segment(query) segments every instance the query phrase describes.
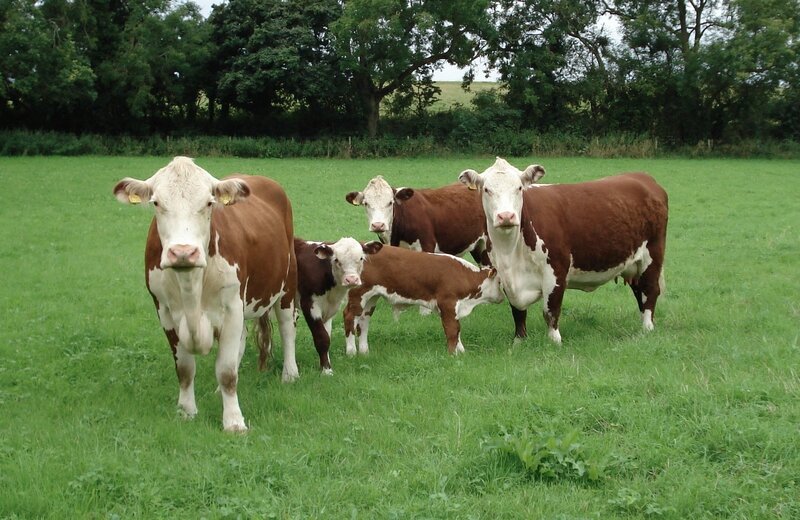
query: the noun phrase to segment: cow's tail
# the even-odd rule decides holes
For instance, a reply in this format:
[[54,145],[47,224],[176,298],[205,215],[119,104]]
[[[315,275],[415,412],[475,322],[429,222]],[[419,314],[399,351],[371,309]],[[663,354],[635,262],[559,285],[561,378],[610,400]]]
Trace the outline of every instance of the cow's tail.
[[272,356],[272,326],[269,317],[269,313],[266,313],[258,319],[258,323],[257,340],[259,348],[259,370],[262,371],[266,370],[267,362]]

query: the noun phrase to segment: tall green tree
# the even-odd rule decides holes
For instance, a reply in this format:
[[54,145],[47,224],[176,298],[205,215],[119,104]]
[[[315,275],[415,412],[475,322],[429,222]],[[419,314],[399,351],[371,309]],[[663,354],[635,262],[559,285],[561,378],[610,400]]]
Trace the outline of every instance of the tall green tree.
[[215,7],[209,19],[216,48],[215,60],[217,71],[215,98],[221,103],[224,111],[230,105],[264,120],[290,110],[307,111],[318,116],[347,107],[348,90],[346,77],[342,73],[338,56],[332,51],[329,26],[340,14],[341,8],[337,0],[231,0]]
[[487,15],[489,0],[343,0],[343,13],[330,27],[334,40],[335,49],[341,58],[354,89],[359,94],[366,120],[366,128],[368,136],[376,136],[378,129],[381,102],[389,95],[398,91],[411,89],[414,82],[423,83],[428,82],[435,67],[446,62],[462,67],[470,65],[482,51],[484,38],[489,28]]
[[55,9],[47,13],[47,1],[43,4],[33,0],[0,0],[0,113],[5,124],[72,130],[71,117],[80,111],[81,107],[95,99],[94,75],[88,62],[77,47],[70,27]]
[[507,88],[506,99],[510,105],[521,110],[529,126],[544,129],[561,128],[574,125],[576,114],[588,106],[590,118],[598,119],[607,84],[607,57],[608,37],[596,26],[600,3],[575,0],[500,0],[493,11],[493,23],[497,28],[496,36],[491,42],[488,52],[489,59],[498,70]]

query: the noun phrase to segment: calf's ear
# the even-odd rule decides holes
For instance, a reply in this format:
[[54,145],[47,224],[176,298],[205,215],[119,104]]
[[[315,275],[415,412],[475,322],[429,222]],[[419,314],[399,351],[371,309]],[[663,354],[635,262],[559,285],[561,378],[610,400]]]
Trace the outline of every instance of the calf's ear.
[[458,178],[461,183],[467,186],[470,190],[475,190],[483,186],[483,180],[481,176],[476,171],[471,169],[466,170],[462,171]]
[[363,193],[354,191],[347,194],[345,198],[347,202],[351,203],[353,205],[358,206],[362,204],[364,197]]
[[490,278],[494,278],[497,274],[497,270],[495,267],[491,267],[488,276]]
[[545,169],[540,165],[537,164],[533,165],[529,165],[523,173],[521,177],[522,181],[525,186],[538,182],[545,174]]
[[241,201],[248,197],[250,194],[250,189],[246,182],[240,179],[228,179],[223,181],[218,182],[213,189],[214,196],[218,202],[224,205],[231,205]]
[[362,247],[363,252],[368,255],[377,253],[382,249],[383,245],[380,241],[372,241],[364,244]]
[[326,244],[319,244],[314,250],[315,255],[320,259],[323,260],[327,259],[333,256],[333,251],[331,247]]
[[411,198],[414,194],[414,189],[412,188],[403,187],[396,190],[395,195],[395,199],[399,202],[406,201]]
[[115,196],[122,204],[139,204],[143,202],[149,202],[152,196],[152,189],[146,182],[131,178],[125,178],[119,181],[113,190]]

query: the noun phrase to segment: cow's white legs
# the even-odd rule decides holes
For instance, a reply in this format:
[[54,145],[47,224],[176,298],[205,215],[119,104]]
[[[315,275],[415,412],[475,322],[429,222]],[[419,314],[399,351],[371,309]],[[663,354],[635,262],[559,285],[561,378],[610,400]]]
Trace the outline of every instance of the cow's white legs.
[[455,350],[455,354],[460,354],[465,352],[465,349],[462,342],[460,337],[460,333],[459,332],[457,344]]
[[359,353],[365,355],[369,353],[368,336],[369,324],[371,317],[370,313],[366,312],[359,317],[357,321],[359,325],[360,331],[358,350]]
[[350,333],[346,334],[346,354],[348,357],[352,357],[356,355],[357,351],[356,346],[356,340],[355,331]]
[[329,338],[331,338],[332,324],[332,317],[325,322],[324,326]]
[[222,398],[223,412],[223,428],[227,431],[246,431],[247,429],[239,404],[237,391],[240,354],[243,349],[242,344],[244,333],[243,309],[240,302],[239,308],[228,312],[220,331],[219,342],[219,351],[216,362],[216,374]]
[[652,317],[652,311],[648,309],[642,313],[643,330],[648,331],[652,331],[654,328]]
[[284,364],[282,378],[282,382],[294,382],[299,376],[299,372],[296,361],[295,352],[295,346],[296,330],[294,316],[294,305],[292,304],[289,308],[281,309],[278,304],[275,308],[275,315],[277,319],[279,328],[284,356]]
[[176,347],[176,369],[179,381],[179,397],[178,402],[179,412],[189,419],[194,418],[197,413],[197,408],[195,400],[194,385],[194,381],[196,368],[194,355],[189,353],[179,344]]
[[548,328],[548,335],[549,339],[555,343],[555,344],[560,345],[562,342],[561,336],[559,330],[557,329],[552,328]]

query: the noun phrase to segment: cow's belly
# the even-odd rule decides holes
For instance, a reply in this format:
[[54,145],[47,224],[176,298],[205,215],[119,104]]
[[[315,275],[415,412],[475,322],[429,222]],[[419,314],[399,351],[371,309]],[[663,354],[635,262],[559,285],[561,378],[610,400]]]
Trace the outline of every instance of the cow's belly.
[[567,287],[571,289],[577,289],[589,292],[594,290],[598,287],[620,276],[627,280],[638,278],[649,265],[652,261],[647,248],[647,241],[644,241],[629,257],[619,264],[608,269],[601,271],[582,270],[571,264],[567,279]]

